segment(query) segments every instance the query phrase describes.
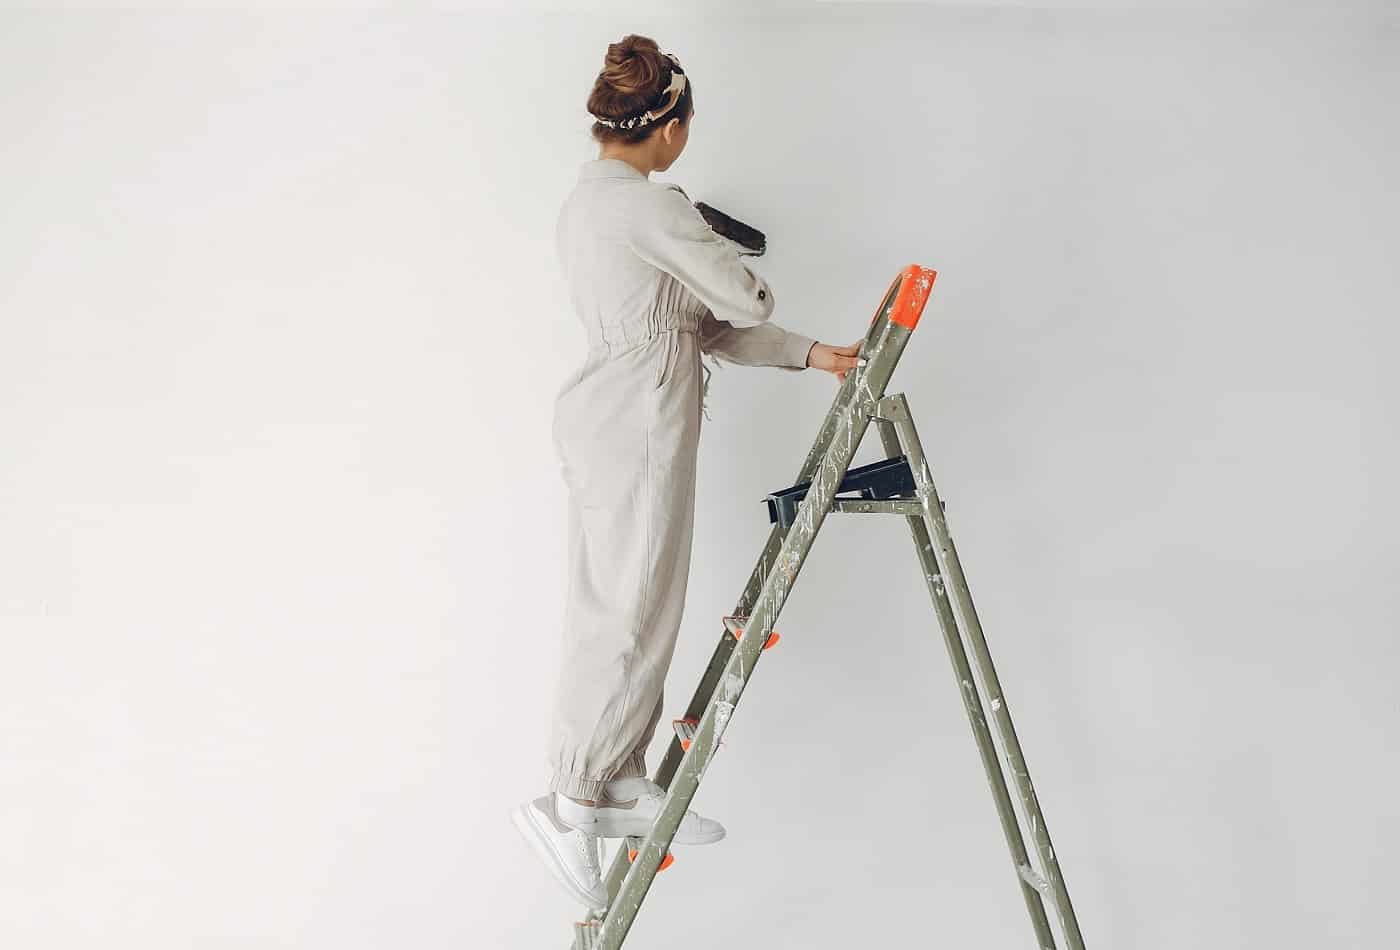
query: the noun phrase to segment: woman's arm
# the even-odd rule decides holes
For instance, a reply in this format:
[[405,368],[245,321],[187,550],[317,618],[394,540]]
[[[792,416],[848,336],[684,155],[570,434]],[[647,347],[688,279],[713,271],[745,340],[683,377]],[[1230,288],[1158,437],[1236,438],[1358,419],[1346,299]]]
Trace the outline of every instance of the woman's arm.
[[716,319],[710,312],[703,316],[697,336],[703,353],[713,353],[731,363],[748,366],[769,366],[798,372],[809,365],[809,355],[816,341],[812,338],[786,329],[770,321],[749,327],[736,327],[727,321]]

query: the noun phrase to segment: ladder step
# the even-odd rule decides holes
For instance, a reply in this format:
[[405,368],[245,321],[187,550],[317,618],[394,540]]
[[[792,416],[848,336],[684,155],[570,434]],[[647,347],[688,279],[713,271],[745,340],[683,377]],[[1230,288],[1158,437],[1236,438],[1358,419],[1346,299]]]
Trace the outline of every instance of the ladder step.
[[[743,633],[743,629],[749,619],[749,616],[725,616],[723,620],[726,630],[737,640],[741,640]],[[779,634],[772,630],[762,649],[766,650],[776,645],[780,638]]]
[[572,950],[592,950],[596,947],[601,929],[602,921],[596,919],[574,923],[574,941]]
[[[683,750],[688,750],[698,732],[699,720],[687,718],[673,720],[673,729],[680,743]],[[716,748],[723,747],[725,743],[721,740]]]
[[[658,867],[658,872],[664,871],[674,863],[674,855],[667,853]],[[635,861],[638,851],[634,850],[629,850],[629,862]]]
[[674,731],[684,751],[688,749],[695,736],[699,721],[695,719],[677,719],[672,721]]
[[[837,500],[842,493],[857,492],[857,498],[869,500],[915,497],[916,485],[906,454],[847,469],[833,500]],[[781,523],[785,529],[790,527],[795,519],[798,507],[812,486],[810,479],[796,485],[769,493],[764,499],[768,507],[770,523]]]

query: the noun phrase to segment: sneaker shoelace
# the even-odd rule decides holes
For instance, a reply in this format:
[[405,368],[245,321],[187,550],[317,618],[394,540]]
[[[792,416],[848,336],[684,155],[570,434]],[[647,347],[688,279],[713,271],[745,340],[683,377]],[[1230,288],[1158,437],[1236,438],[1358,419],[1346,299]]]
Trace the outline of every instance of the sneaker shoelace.
[[594,836],[575,829],[570,835],[573,846],[583,859],[586,867],[592,872],[600,872],[600,864]]

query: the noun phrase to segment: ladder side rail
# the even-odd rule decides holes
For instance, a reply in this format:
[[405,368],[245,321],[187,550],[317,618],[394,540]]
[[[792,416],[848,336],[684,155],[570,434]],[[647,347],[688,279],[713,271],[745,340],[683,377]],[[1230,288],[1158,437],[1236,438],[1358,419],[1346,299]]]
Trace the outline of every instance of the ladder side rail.
[[973,605],[969,589],[947,526],[946,519],[904,395],[899,393],[880,400],[878,414],[894,423],[909,460],[923,508],[923,519],[933,540],[933,550],[941,576],[966,630],[978,671],[981,676],[1024,813],[1027,817],[1032,838],[1046,873],[1045,878],[1070,950],[1084,950],[1083,939],[1035,792],[983,631]]
[[[933,551],[929,534],[921,513],[906,516],[920,565],[933,602],[938,622],[955,675],[961,687],[960,692],[1013,863],[1016,868],[1029,864],[1029,857],[998,754],[985,715],[966,652]],[[1017,880],[1041,950],[1054,950],[1056,944],[1040,892],[1018,873]],[[877,416],[875,420],[884,449],[890,458],[903,453],[893,421]]]
[[705,771],[766,642],[770,632],[863,435],[876,411],[885,387],[912,332],[910,328],[887,320],[874,322],[872,335],[877,339],[865,365],[847,374],[851,396],[837,414],[836,424],[822,434],[829,445],[814,473],[807,493],[750,614],[743,639],[736,646],[696,729],[696,734],[675,773],[661,810],[627,871],[597,934],[596,950],[619,950]]
[[[811,480],[825,456],[856,390],[858,371],[847,374],[836,394],[793,484]],[[723,632],[684,714],[684,718],[699,720],[712,700],[736,642],[728,633]],[[774,525],[731,615],[749,615],[789,530],[779,523]],[[874,348],[880,327],[888,325],[888,317],[895,304],[903,273],[895,277],[871,320],[861,348],[861,355]],[[673,736],[654,779],[659,786],[668,790],[685,752],[678,738]],[[605,875],[605,884],[611,905],[632,862],[628,859],[628,849],[624,843],[617,851]]]

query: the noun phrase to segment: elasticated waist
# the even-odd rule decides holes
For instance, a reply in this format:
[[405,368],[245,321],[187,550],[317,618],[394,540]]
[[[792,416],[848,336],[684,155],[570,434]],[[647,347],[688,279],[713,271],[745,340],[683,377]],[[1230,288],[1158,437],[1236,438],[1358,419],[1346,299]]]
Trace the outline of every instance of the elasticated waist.
[[644,316],[603,326],[588,327],[588,345],[591,350],[609,345],[639,343],[670,329],[678,329],[684,332],[697,332],[701,323],[701,315],[688,312],[672,312]]

